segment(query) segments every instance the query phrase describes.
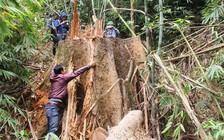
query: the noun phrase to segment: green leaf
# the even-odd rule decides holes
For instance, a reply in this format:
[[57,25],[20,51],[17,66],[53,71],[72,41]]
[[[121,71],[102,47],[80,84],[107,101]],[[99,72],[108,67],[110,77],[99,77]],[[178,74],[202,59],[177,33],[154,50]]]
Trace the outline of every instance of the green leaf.
[[207,73],[208,78],[212,80],[212,79],[219,80],[224,76],[224,69],[219,65],[214,65],[216,64],[212,65],[208,68]]
[[181,130],[184,132],[186,132],[184,127],[183,124],[180,124]]
[[6,79],[10,80],[14,77],[18,77],[18,75],[10,71],[5,71],[7,70],[0,69],[0,76],[2,76]]
[[184,87],[184,93],[187,94],[191,91],[191,86],[192,85],[188,84]]
[[172,122],[168,122],[166,125],[165,129],[161,132],[163,134],[167,132],[172,126]]
[[48,140],[51,135],[52,139],[53,140],[60,140],[58,136],[55,134],[51,132],[49,133],[48,133],[45,139],[46,140]]
[[180,135],[181,131],[180,124],[175,128],[173,135],[174,139],[178,139],[179,140],[180,139]]

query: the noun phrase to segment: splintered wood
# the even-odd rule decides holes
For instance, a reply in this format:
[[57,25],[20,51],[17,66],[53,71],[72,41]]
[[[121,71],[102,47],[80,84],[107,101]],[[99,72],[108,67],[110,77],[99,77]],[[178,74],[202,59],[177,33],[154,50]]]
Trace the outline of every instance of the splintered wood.
[[77,0],[74,0],[74,13],[71,29],[71,36],[72,40],[73,38],[78,36],[79,24],[79,19],[77,9]]
[[74,3],[74,14],[72,23],[71,28],[71,33],[69,38],[73,39],[84,38],[82,39],[89,38],[102,37],[103,35],[102,19],[98,19],[94,16],[92,17],[94,22],[94,25],[88,25],[86,26],[84,31],[81,31],[79,27],[80,25],[78,13],[77,8],[77,2],[79,1],[75,0],[73,1]]
[[102,38],[103,36],[103,30],[102,23],[102,19],[95,19],[95,24],[93,25],[87,25],[83,31],[79,32],[79,36],[77,37],[84,39],[90,39],[98,37]]

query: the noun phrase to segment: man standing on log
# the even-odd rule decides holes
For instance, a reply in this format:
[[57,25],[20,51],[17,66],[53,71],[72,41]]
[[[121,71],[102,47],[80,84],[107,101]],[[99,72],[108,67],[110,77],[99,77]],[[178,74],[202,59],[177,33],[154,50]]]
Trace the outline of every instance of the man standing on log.
[[62,12],[60,16],[60,20],[55,20],[53,24],[54,24],[55,27],[57,32],[56,36],[56,40],[54,41],[53,50],[53,55],[57,54],[56,53],[56,49],[58,45],[58,42],[61,40],[65,40],[67,36],[67,33],[69,29],[69,23],[67,19],[67,14],[64,12]]
[[81,68],[70,73],[65,74],[65,69],[61,66],[63,65],[56,65],[53,69],[50,76],[51,88],[51,90],[49,94],[49,101],[46,106],[46,113],[48,121],[48,133],[52,132],[52,133],[56,134],[59,124],[59,111],[60,113],[62,109],[59,108],[64,104],[68,94],[67,93],[67,86],[69,82],[86,71],[95,66],[95,62],[91,61],[88,65],[84,66]]

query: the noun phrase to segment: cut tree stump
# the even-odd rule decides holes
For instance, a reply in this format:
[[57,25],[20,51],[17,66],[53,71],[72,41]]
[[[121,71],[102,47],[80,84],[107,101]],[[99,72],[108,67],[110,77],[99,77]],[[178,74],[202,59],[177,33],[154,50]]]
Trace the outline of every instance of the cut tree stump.
[[[129,93],[134,95],[124,94],[127,96],[134,97],[138,94],[142,95],[141,86],[143,84],[135,84],[140,82],[142,77],[146,78],[144,73],[138,73],[141,71],[147,71],[147,66],[144,65],[144,61],[146,60],[143,46],[139,37],[124,39],[114,38],[94,38],[88,39],[68,40],[59,42],[55,59],[60,65],[60,63],[66,67],[67,72],[72,72],[73,66],[77,69],[87,64],[93,59],[96,63],[96,67],[86,72],[74,80],[71,81],[68,86],[68,105],[64,112],[62,123],[61,140],[76,139],[91,139],[93,133],[96,128],[100,127],[104,128],[116,126],[121,120],[125,114],[124,109],[124,104],[126,105],[125,109],[126,111],[138,108],[136,100],[133,100],[133,107],[127,106],[129,101],[127,99],[123,100],[123,88],[121,83],[118,83],[111,87],[118,79],[125,80],[128,74],[132,59],[134,60],[136,69],[138,67],[138,71],[133,72],[132,78],[136,79],[131,82],[133,91]],[[49,80],[44,81],[42,88],[44,91],[43,87],[47,89],[46,93],[49,93]],[[95,103],[94,108],[90,107]],[[45,113],[40,116],[45,117]],[[106,95],[100,98],[102,94]],[[111,88],[111,91],[107,91]],[[40,129],[35,131],[41,131]],[[49,77],[45,78],[49,79]]]

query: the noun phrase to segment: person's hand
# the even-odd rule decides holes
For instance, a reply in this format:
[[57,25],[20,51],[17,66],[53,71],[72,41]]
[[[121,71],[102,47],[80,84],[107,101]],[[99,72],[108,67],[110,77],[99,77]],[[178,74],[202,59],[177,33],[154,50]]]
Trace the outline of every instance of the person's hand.
[[69,21],[66,20],[60,23],[61,25],[67,23]]
[[61,25],[65,23],[65,21],[64,21],[60,23]]
[[92,60],[89,64],[91,68],[92,67],[96,66],[96,63],[93,61]]

